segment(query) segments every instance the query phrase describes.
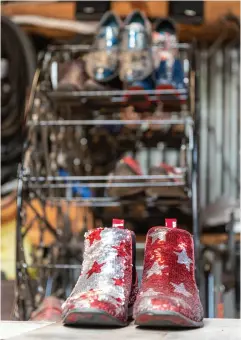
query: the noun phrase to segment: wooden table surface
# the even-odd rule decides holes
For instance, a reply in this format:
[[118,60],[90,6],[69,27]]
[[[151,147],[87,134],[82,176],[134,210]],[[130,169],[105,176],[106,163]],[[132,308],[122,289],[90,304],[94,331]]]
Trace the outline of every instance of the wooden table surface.
[[85,328],[77,328],[63,327],[60,323],[52,324],[41,322],[4,322],[0,323],[0,335],[2,340],[8,339],[25,340],[35,340],[37,339],[52,340],[56,339],[61,340],[103,340],[111,339],[120,340],[124,339],[135,340],[189,340],[241,340],[241,319],[205,319],[205,325],[202,329],[186,330],[175,330],[143,329],[139,328],[132,324],[126,327],[117,329]]

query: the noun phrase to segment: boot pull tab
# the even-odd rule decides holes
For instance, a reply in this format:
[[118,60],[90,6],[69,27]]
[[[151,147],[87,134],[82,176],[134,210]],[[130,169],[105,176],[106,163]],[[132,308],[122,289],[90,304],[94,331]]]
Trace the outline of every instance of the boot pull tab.
[[165,219],[165,227],[170,228],[172,229],[177,228],[177,219]]
[[112,228],[115,228],[124,229],[124,220],[117,219],[113,219],[112,222]]

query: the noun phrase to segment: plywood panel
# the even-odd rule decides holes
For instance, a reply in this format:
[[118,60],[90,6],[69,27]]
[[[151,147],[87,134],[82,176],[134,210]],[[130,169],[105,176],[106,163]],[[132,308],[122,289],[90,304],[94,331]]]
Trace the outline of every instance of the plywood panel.
[[[112,2],[112,9],[120,15],[124,16],[128,15],[131,11],[135,9],[139,9],[146,13],[149,17],[168,16],[168,1],[128,1],[126,2],[122,1]],[[213,22],[217,20],[227,14],[230,13],[239,17],[240,17],[240,1],[205,1],[204,6],[204,21],[208,23]]]
[[[239,31],[237,25],[220,21],[224,16],[230,13],[239,17],[240,17],[240,3],[237,1],[205,1],[204,16],[204,25],[178,25],[179,39],[182,41],[192,41],[194,38],[200,41],[214,42],[224,31],[227,40],[231,40],[236,37],[239,38]],[[2,5],[2,13],[9,16],[14,15],[34,15],[64,19],[75,20],[75,12],[76,10],[74,2],[42,2],[23,2],[19,1],[16,3],[11,3]],[[112,9],[121,16],[126,16],[135,9],[139,9],[146,13],[150,17],[164,17],[168,15],[168,1],[126,1],[128,2],[120,1],[121,2],[114,1],[112,4]],[[48,28],[37,26],[26,26],[24,29],[29,32],[34,32],[44,36],[55,38],[62,38],[73,37],[74,33]]]
[[232,14],[240,18],[240,1],[206,1],[205,3],[204,10],[204,14],[205,22],[214,22],[219,19],[228,14]]
[[147,16],[152,17],[164,17],[168,15],[168,1],[135,1],[129,2],[131,1],[123,2],[125,1],[120,1],[118,2],[113,2],[112,5],[112,9],[117,13],[122,16],[126,16],[132,12],[134,10],[138,9],[144,12]]
[[[43,1],[33,2],[27,2],[19,1],[15,3],[2,4],[2,13],[6,15],[40,15],[50,17],[68,19],[75,19],[75,2],[58,2],[52,1],[47,2]],[[112,4],[112,8],[118,15],[125,16],[135,9],[139,9],[145,12],[148,16],[153,17],[168,16],[168,1],[118,1],[114,1]],[[204,18],[205,22],[214,22],[226,14],[230,13],[240,17],[240,1],[205,1],[204,8]]]
[[26,2],[20,1],[16,3],[10,3],[2,5],[2,14],[9,16],[18,15],[34,15],[47,17],[51,17],[57,19],[64,19],[75,20],[75,2],[65,2],[61,3],[51,2]]

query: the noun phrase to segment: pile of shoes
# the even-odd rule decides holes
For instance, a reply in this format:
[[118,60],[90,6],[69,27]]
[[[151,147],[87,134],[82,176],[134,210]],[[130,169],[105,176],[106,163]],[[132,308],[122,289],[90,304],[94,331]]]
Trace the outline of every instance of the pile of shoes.
[[[168,99],[175,99],[184,100],[184,95],[175,93],[175,90],[186,90],[186,78],[178,49],[178,43],[175,23],[170,19],[158,19],[153,27],[143,12],[135,10],[123,21],[112,11],[105,13],[98,26],[94,40],[89,52],[82,57],[77,54],[75,59],[58,63],[58,82],[54,89],[61,92],[123,89],[128,90],[126,97],[131,96],[131,90],[174,90],[173,95]],[[171,114],[164,112],[163,108],[159,102],[154,112],[150,106],[149,95],[145,95],[144,98],[140,98],[132,105],[123,108],[117,113],[112,112],[108,117],[106,105],[96,107],[100,113],[95,118],[91,106],[93,100],[89,100],[87,105],[81,110],[81,117],[89,119],[120,119],[125,121],[132,120],[137,121],[141,119],[147,121],[147,125],[141,127],[141,133],[137,136],[137,130],[140,130],[140,125],[136,123],[131,124],[95,125],[85,128],[89,152],[88,159],[90,170],[87,175],[106,175],[115,168],[115,163],[128,152],[133,152],[139,142],[148,147],[156,147],[158,142],[163,142],[174,148],[180,148],[184,135],[183,127],[162,125],[155,123],[149,123],[150,120],[161,120],[170,118]],[[72,111],[71,119],[79,119],[80,109],[76,106]],[[108,154],[99,152],[104,149],[108,150]],[[62,113],[61,118],[65,118],[66,114]]]
[[[148,196],[159,197],[177,197],[185,194],[178,186],[183,186],[184,180],[184,173],[182,169],[173,167],[167,164],[163,163],[158,166],[151,167],[149,174],[153,176],[164,175],[165,178],[158,180],[164,183],[169,182],[177,183],[177,187],[170,188],[166,189],[167,188],[161,186],[157,187],[152,187],[151,184],[158,182],[155,178],[150,180],[150,187],[145,188],[140,186],[137,188],[129,186],[123,187],[112,187],[112,184],[116,182],[135,183],[135,178],[133,181],[133,176],[136,176],[136,181],[140,182],[139,176],[143,176],[143,173],[139,164],[137,161],[130,157],[125,157],[117,163],[113,172],[109,176],[109,180],[107,190],[108,195],[113,197],[125,197],[139,193],[145,191]],[[118,180],[112,180],[113,176],[124,176],[128,178],[124,181]],[[145,184],[145,179],[141,181]]]
[[[182,63],[179,57],[177,37],[175,23],[169,19],[159,19],[154,25],[152,30],[151,25],[145,14],[138,10],[131,13],[122,24],[120,18],[113,12],[107,12],[102,18],[100,22],[90,51],[84,56],[83,60],[79,60],[60,66],[58,90],[94,90],[113,89],[140,90],[159,90],[161,89],[186,90],[184,70]],[[177,95],[180,100],[185,100],[185,96],[181,94],[174,94],[175,99]],[[147,94],[142,103],[148,103],[149,97]]]

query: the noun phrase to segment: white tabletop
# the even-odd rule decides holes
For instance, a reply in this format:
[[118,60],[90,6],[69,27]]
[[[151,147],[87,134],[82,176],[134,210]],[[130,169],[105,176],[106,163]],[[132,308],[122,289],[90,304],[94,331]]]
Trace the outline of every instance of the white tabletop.
[[124,339],[135,340],[189,340],[241,340],[241,319],[205,319],[204,327],[200,329],[188,330],[175,330],[143,329],[136,327],[133,323],[126,327],[122,328],[109,329],[93,328],[76,328],[64,327],[59,323],[33,322],[12,322],[8,321],[0,323],[0,339],[2,340],[15,338],[17,340],[42,340],[56,340],[103,340],[111,339],[120,340]]
[[0,339],[3,340],[12,338],[25,333],[29,332],[49,325],[53,323],[43,322],[34,322],[30,321],[26,322],[18,321],[0,321]]

